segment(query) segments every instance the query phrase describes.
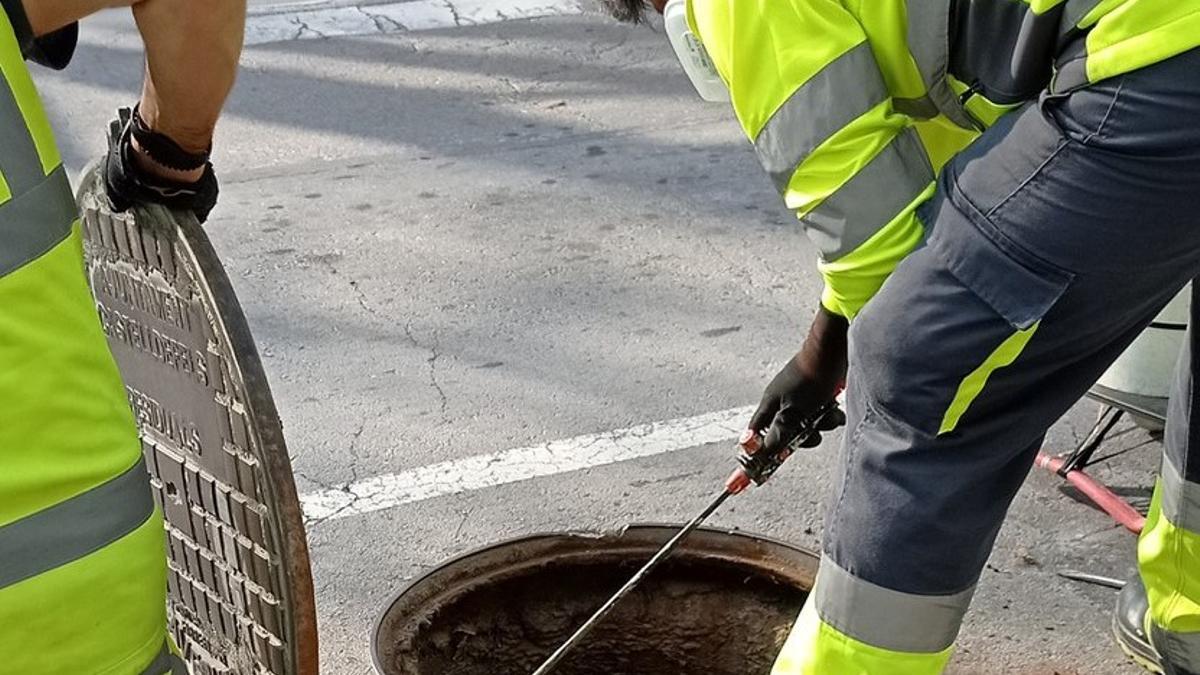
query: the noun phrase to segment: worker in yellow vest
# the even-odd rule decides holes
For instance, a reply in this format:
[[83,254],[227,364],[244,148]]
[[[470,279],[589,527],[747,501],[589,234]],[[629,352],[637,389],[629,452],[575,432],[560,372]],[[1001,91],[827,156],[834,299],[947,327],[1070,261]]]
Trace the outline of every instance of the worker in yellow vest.
[[153,501],[132,413],[97,316],[84,274],[80,228],[71,191],[52,132],[23,59],[61,68],[69,62],[77,37],[76,21],[109,5],[131,5],[146,47],[147,73],[139,107],[125,113],[105,164],[108,191],[117,209],[141,202],[157,202],[205,216],[216,201],[217,184],[208,159],[214,123],[232,84],[242,42],[246,0],[1,0],[0,5],[0,219],[0,673],[16,675],[187,675],[166,633],[166,558],[163,518]]
[[[1048,427],[1074,404],[1171,298],[1200,270],[1200,0],[654,0],[699,91],[723,82],[736,116],[759,158],[818,249],[825,290],[804,346],[771,382],[743,440],[749,448],[781,448],[847,376],[848,426],[825,524],[822,562],[815,588],[775,666],[774,675],[931,675],[942,671],[1008,506],[1030,468]],[[1121,647],[1148,669],[1173,675],[1200,674],[1200,428],[1189,425],[1200,401],[1192,391],[1200,337],[1190,334],[1170,408],[1162,470],[1138,552],[1140,576],[1120,594],[1113,627]],[[642,0],[605,0],[620,18],[637,20],[645,10]]]

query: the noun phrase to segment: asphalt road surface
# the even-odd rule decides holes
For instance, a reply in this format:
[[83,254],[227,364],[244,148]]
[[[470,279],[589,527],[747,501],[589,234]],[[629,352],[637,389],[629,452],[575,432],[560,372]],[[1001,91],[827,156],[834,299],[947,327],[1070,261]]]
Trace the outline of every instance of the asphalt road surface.
[[[576,13],[572,3],[477,0],[438,7],[417,1],[360,7],[374,14],[369,25],[344,13],[351,3],[255,4],[242,74],[215,144],[223,198],[208,227],[241,296],[275,390],[309,517],[325,673],[371,673],[370,626],[394,592],[438,562],[485,544],[538,531],[609,529],[636,522],[681,522],[700,509],[731,467],[731,438],[764,383],[797,346],[820,289],[812,250],[774,194],[725,107],[703,104],[691,93],[661,33]],[[953,663],[953,673],[1136,674],[1107,637],[1113,591],[1057,578],[1065,567],[1124,578],[1134,567],[1134,538],[1099,513],[1066,497],[1053,477],[1037,473],[1019,495],[978,592]],[[72,172],[102,151],[105,125],[115,107],[134,101],[142,66],[136,35],[122,12],[88,21],[76,62],[64,73],[36,73]],[[836,452],[836,436],[820,450],[792,459],[771,485],[730,503],[713,521],[817,548],[821,529],[820,507]],[[1097,470],[1097,475],[1144,501],[1153,479],[1157,448],[1144,431],[1129,429],[1109,449],[1135,448]],[[562,440],[553,458],[527,465],[533,478],[480,476],[477,457]],[[1061,452],[1086,433],[1096,405],[1084,402],[1052,430],[1047,444]]]

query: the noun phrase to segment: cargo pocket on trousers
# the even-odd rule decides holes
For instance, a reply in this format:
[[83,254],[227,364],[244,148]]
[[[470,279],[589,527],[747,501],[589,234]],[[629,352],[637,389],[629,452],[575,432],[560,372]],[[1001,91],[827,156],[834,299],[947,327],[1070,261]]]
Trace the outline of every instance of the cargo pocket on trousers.
[[1042,319],[1067,290],[1074,278],[1074,274],[1044,260],[1008,238],[961,194],[953,181],[947,181],[949,195],[928,204],[924,222],[936,224],[927,243],[955,278],[1017,330],[1026,330]]

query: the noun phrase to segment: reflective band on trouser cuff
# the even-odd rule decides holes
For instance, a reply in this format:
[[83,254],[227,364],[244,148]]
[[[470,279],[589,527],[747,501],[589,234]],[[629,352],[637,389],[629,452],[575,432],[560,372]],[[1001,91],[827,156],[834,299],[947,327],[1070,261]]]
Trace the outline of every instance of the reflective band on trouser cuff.
[[[1200,484],[1186,481],[1169,457],[1164,456],[1162,464],[1161,485],[1162,513],[1172,524],[1200,534]],[[1200,567],[1200,561],[1195,562]]]
[[917,134],[912,128],[905,128],[846,183],[800,219],[826,261],[833,261],[856,249],[904,210],[934,179],[934,172]]
[[113,479],[75,497],[0,527],[0,589],[4,588],[84,557],[133,532],[153,514],[154,505],[144,460],[140,458],[132,467]]
[[1019,356],[1039,326],[1038,322],[1029,328],[1017,331],[1000,344],[980,365],[963,379],[944,415],[938,434],[949,433],[956,428],[962,416],[982,391],[991,375],[997,370],[1011,364]]
[[1153,626],[1152,641],[1161,654],[1174,666],[1189,672],[1200,673],[1200,532],[1171,521],[1167,513],[1168,492],[1175,491],[1177,500],[1170,506],[1185,509],[1184,516],[1194,519],[1196,513],[1186,514],[1187,502],[1178,496],[1185,494],[1180,488],[1189,486],[1192,497],[1199,485],[1182,482],[1170,487],[1169,461],[1165,461],[1163,476],[1156,487],[1146,525],[1138,541],[1138,560],[1140,574],[1145,585]]
[[65,170],[60,166],[33,188],[0,205],[0,278],[39,257],[67,237],[73,223],[77,218],[77,211]]
[[856,577],[841,568],[825,555],[821,561],[817,583],[814,590],[815,609],[822,621],[846,636],[873,646],[891,651],[928,653],[941,652],[952,647],[975,588],[944,596],[909,594],[885,588]]
[[888,590],[854,577],[825,557],[821,563],[815,588],[775,662],[773,675],[940,675],[949,659],[962,617],[970,600],[971,590],[949,596],[919,596]]
[[156,657],[142,672],[140,675],[188,675],[187,667],[180,657],[171,650],[169,642],[164,641],[163,645]]
[[887,99],[888,93],[868,42],[862,42],[829,63],[792,93],[766,123],[753,141],[761,164],[773,180],[780,192],[784,191],[797,167],[817,147],[836,132]]

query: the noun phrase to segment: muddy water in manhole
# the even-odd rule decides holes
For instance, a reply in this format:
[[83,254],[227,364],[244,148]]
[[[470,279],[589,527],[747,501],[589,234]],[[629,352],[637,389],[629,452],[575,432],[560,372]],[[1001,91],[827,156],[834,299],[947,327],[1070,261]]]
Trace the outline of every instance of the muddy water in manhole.
[[[599,538],[546,537],[537,539],[543,546],[491,548],[492,563],[453,570],[471,557],[450,563],[442,579],[437,571],[402,594],[380,621],[375,638],[377,668],[386,675],[528,675],[646,560],[666,528],[645,528],[635,533]],[[806,597],[817,564],[811,554],[760,538],[709,530],[685,548],[623,602],[555,672],[566,675],[766,675]]]

